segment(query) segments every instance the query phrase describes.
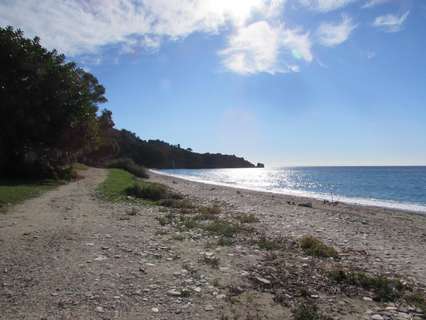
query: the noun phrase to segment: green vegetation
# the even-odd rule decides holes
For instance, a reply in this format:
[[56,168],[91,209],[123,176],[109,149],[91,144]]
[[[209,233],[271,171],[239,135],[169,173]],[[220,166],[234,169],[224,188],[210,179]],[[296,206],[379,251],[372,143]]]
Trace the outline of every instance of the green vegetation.
[[405,296],[405,299],[407,302],[409,304],[416,307],[416,308],[420,309],[424,312],[426,312],[426,299],[424,295],[420,292],[413,292],[415,293],[411,293]]
[[306,254],[317,257],[334,257],[334,258],[338,257],[338,254],[336,250],[332,247],[328,246],[325,244],[320,240],[312,236],[304,236],[300,241],[301,248],[305,251]]
[[156,183],[147,182],[143,181],[136,181],[132,186],[128,187],[125,191],[127,195],[132,196],[136,198],[141,198],[147,200],[156,201],[169,198],[170,194],[167,188],[163,185]]
[[108,168],[113,168],[122,169],[127,171],[137,177],[142,178],[149,178],[148,174],[146,170],[143,166],[137,165],[132,159],[126,158],[118,158],[120,159],[115,159],[108,162],[107,165]]
[[214,204],[214,205],[206,207],[200,207],[199,210],[201,214],[206,215],[217,215],[221,213],[222,211],[220,206],[216,204]]
[[6,206],[15,204],[23,201],[32,197],[36,197],[42,193],[52,189],[59,185],[60,182],[51,180],[43,181],[34,181],[0,180],[0,211],[4,210]]
[[360,287],[367,290],[372,290],[375,294],[374,300],[383,302],[394,301],[401,297],[405,288],[399,280],[395,279],[390,279],[384,276],[371,276],[365,273],[361,272],[347,272],[343,270],[336,270],[329,272],[329,278],[336,282],[340,284]]
[[214,235],[223,236],[221,237],[232,238],[238,233],[242,231],[242,228],[237,224],[223,220],[218,219],[212,221],[207,224],[202,226],[204,230]]
[[232,246],[234,242],[235,241],[231,238],[227,237],[220,237],[218,241],[217,242],[217,246]]
[[255,243],[257,244],[260,249],[265,250],[271,251],[274,250],[278,250],[282,248],[282,242],[276,239],[269,239],[264,236],[261,236]]
[[168,224],[172,224],[175,219],[175,215],[172,213],[168,213],[165,215],[157,218],[160,224],[160,225],[164,226]]
[[205,264],[209,265],[211,267],[216,269],[219,268],[220,260],[218,257],[212,256],[203,256],[202,261]]
[[241,223],[255,223],[259,222],[259,220],[256,216],[256,215],[252,213],[249,214],[243,213],[240,214],[235,216],[235,219],[239,221]]
[[330,318],[319,313],[317,306],[313,304],[308,304],[304,303],[299,305],[293,310],[293,314],[294,320],[328,320],[332,318]]
[[67,179],[68,167],[80,156],[99,149],[106,143],[106,131],[113,126],[110,111],[104,111],[98,116],[98,104],[106,102],[105,89],[92,74],[85,71],[72,62],[66,62],[65,57],[54,50],[50,51],[40,46],[40,38],[25,39],[22,31],[9,27],[0,29],[0,59],[2,63],[2,75],[0,79],[0,95],[2,116],[0,116],[0,176],[7,177]]
[[167,198],[169,199],[163,199],[159,201],[158,202],[159,205],[171,208],[179,209],[183,210],[184,209],[192,209],[196,207],[194,205],[190,200],[186,199],[173,199]]
[[126,190],[135,184],[135,177],[128,172],[124,170],[118,169],[110,169],[107,177],[105,181],[98,187],[98,191],[102,197],[106,199],[111,201],[115,201],[125,199],[126,195]]

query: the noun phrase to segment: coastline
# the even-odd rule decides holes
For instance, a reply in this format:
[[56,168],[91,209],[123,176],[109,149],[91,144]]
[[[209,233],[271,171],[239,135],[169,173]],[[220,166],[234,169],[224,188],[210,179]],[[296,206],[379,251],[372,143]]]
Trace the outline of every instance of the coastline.
[[[162,175],[178,179],[209,185],[225,187],[234,189],[243,190],[287,196],[287,197],[298,198],[302,201],[331,201],[330,195],[312,193],[295,190],[288,190],[284,191],[274,190],[268,190],[260,188],[253,188],[212,181],[198,179],[188,176],[183,176],[165,172],[154,169],[149,169],[149,171],[157,175]],[[333,194],[334,198],[333,200],[341,204],[352,206],[362,207],[372,209],[383,209],[398,212],[403,212],[407,214],[412,214],[426,216],[426,207],[412,203],[403,203],[386,200],[355,198],[346,197]]]
[[[351,263],[362,269],[376,273],[393,274],[400,274],[408,277],[422,286],[426,286],[426,220],[426,216],[421,213],[390,208],[344,203],[340,202],[336,205],[325,204],[322,200],[305,197],[251,190],[202,182],[198,182],[154,171],[150,171],[151,180],[162,183],[187,196],[195,199],[200,203],[218,202],[231,214],[241,212],[252,213],[259,217],[261,222],[260,231],[272,236],[286,235],[297,239],[309,233],[336,247],[341,251],[351,256]],[[298,206],[304,203],[312,203],[312,208]]]

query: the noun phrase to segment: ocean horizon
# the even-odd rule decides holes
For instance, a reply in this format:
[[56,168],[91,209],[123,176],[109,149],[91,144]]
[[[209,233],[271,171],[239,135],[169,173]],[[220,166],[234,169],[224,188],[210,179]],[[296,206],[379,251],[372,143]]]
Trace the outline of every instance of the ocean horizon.
[[156,172],[198,182],[266,192],[313,198],[322,200],[337,201],[346,203],[381,207],[422,213],[426,215],[426,166],[299,166],[295,167],[263,168],[213,169],[172,169],[154,170]]

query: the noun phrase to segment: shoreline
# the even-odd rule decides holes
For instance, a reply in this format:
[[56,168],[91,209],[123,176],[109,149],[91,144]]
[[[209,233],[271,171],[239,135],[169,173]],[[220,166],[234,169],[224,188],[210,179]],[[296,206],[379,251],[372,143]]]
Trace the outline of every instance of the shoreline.
[[[164,184],[202,205],[213,203],[218,203],[225,208],[226,212],[230,215],[241,213],[255,214],[260,220],[260,232],[272,237],[288,236],[294,239],[298,239],[306,235],[312,235],[336,247],[341,252],[351,257],[351,263],[360,269],[379,274],[389,274],[400,275],[412,279],[421,286],[426,287],[426,223],[426,216],[420,213],[379,207],[340,203],[334,205],[326,204],[321,200],[306,197],[302,197],[202,183],[164,174],[158,174],[150,171],[150,180]],[[312,208],[302,206],[308,202],[312,203]]]
[[[350,206],[362,207],[370,209],[383,209],[395,212],[418,215],[426,217],[426,207],[417,204],[394,202],[387,200],[372,200],[360,198],[353,198],[336,195],[333,200],[338,203]],[[203,180],[164,172],[154,169],[149,169],[149,172],[159,175],[166,176],[187,181],[208,185],[225,187],[240,190],[244,190],[285,196],[299,198],[303,201],[330,201],[330,196],[328,199],[324,194],[324,198],[319,194],[306,194],[302,191],[290,191],[267,190],[259,188],[253,188],[212,181]],[[394,207],[391,203],[395,203]],[[375,202],[379,202],[376,205]]]

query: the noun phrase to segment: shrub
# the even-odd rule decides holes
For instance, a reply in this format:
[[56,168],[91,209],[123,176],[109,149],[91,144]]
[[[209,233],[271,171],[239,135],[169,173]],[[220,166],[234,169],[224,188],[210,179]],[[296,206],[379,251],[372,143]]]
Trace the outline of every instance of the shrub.
[[419,292],[413,292],[415,293],[411,293],[406,296],[405,299],[407,302],[407,303],[420,309],[424,312],[426,312],[426,298]]
[[133,186],[126,188],[126,194],[138,198],[142,198],[148,200],[156,201],[168,198],[169,194],[167,188],[163,185],[156,183],[140,182],[136,182]]
[[207,215],[217,215],[221,213],[222,211],[220,207],[216,204],[213,205],[208,207],[200,207],[199,209],[200,213]]
[[241,229],[239,225],[223,220],[215,220],[202,227],[205,229],[205,230],[212,234],[230,238],[234,237],[237,233],[241,231]]
[[379,301],[387,302],[388,301],[394,301],[401,297],[404,287],[400,281],[396,279],[390,279],[382,275],[378,276],[371,276],[363,272],[346,272],[343,270],[336,270],[329,272],[329,278],[340,284],[350,285],[360,287],[367,290],[373,290],[375,294],[374,300]]
[[141,178],[148,178],[149,176],[146,170],[143,166],[137,165],[132,159],[126,158],[121,158],[119,159],[111,160],[107,165],[108,168],[114,168],[121,169],[125,170],[134,175]]
[[256,242],[256,243],[260,249],[265,250],[277,250],[281,248],[282,247],[282,243],[278,240],[274,239],[269,239],[264,236],[262,236]]
[[[174,199],[170,198],[168,199],[163,199],[158,202],[159,205],[171,208],[182,209],[191,209],[195,207],[191,201],[187,199]],[[176,196],[178,194],[174,194],[176,198]]]
[[338,254],[336,250],[332,247],[328,246],[325,244],[320,240],[312,236],[305,236],[301,239],[300,244],[302,249],[309,255],[319,257],[338,257]]
[[248,214],[243,213],[238,215],[234,218],[236,219],[242,223],[255,223],[259,222],[259,220],[256,216],[256,215],[252,213]]
[[317,306],[313,304],[300,304],[293,310],[293,314],[294,320],[325,320],[332,319],[319,313]]

